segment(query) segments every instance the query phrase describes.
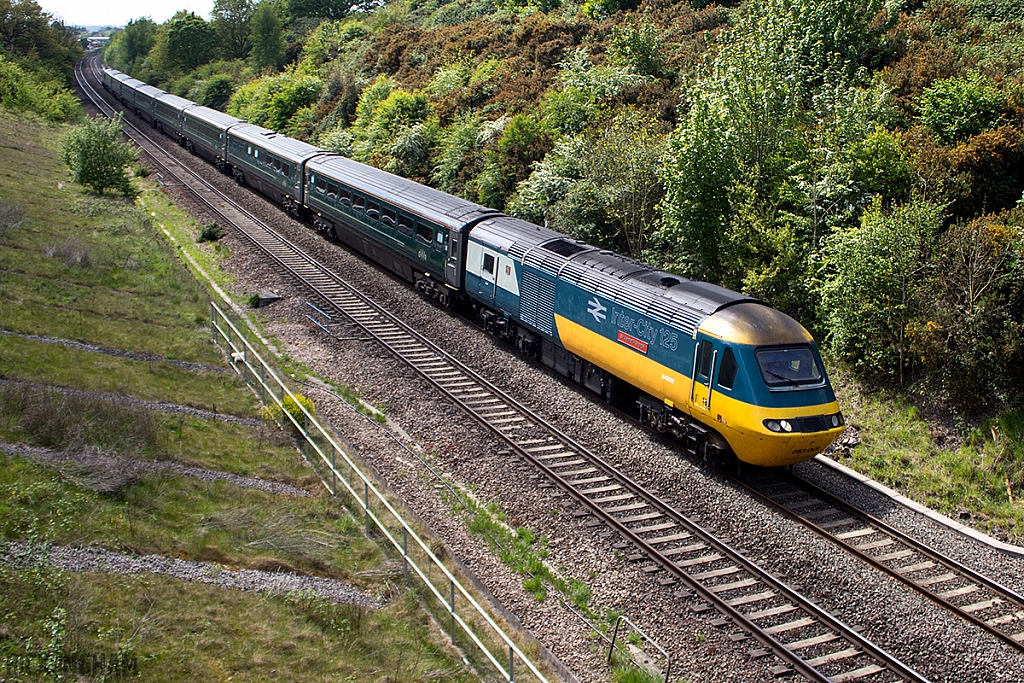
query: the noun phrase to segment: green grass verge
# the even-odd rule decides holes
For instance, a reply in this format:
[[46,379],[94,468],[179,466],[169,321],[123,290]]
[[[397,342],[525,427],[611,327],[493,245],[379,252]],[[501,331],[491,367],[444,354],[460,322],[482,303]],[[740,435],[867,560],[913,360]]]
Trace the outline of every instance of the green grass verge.
[[892,391],[865,392],[852,378],[848,371],[833,367],[832,372],[838,399],[849,424],[859,429],[861,443],[851,451],[850,457],[838,457],[841,462],[925,505],[958,519],[964,514],[963,521],[1015,544],[1024,544],[1024,413],[1006,413],[971,429],[963,443],[955,447],[940,447],[932,435],[929,423],[907,399]]
[[[308,498],[278,496],[229,484],[154,473],[141,475],[67,463],[48,467],[0,454],[0,539],[46,544],[95,545],[121,551],[167,555],[257,569],[302,571],[351,580],[369,593],[392,596],[385,610],[371,611],[333,605],[306,593],[264,597],[156,576],[68,575],[45,564],[19,570],[0,564],[0,677],[12,681],[100,680],[207,681],[476,680],[456,652],[445,646],[413,591],[402,592],[382,550],[338,502],[328,497],[287,436],[263,426],[249,427],[131,408],[93,397],[62,394],[45,386],[122,393],[150,401],[175,403],[244,416],[257,416],[258,401],[233,373],[187,371],[165,362],[141,362],[39,342],[9,333],[0,337],[0,377],[32,382],[0,385],[0,440],[144,459],[165,459],[304,487],[318,495]],[[150,186],[136,205],[118,198],[90,196],[67,182],[54,154],[63,128],[42,126],[0,111],[5,163],[0,166],[0,198],[25,219],[0,231],[0,327],[15,333],[47,335],[133,352],[228,367],[209,334],[207,296],[175,251],[186,248],[222,286],[230,283],[216,263],[227,251],[218,244],[195,245],[196,225]],[[179,236],[178,244],[168,242],[157,223]]]

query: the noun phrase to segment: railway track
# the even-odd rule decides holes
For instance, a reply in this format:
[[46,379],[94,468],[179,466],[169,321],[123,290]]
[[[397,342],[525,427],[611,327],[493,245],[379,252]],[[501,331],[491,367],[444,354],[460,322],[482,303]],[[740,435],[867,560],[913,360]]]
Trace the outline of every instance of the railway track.
[[[698,599],[695,612],[720,612],[713,624],[731,628],[733,641],[752,640],[751,656],[778,659],[771,671],[778,675],[794,672],[811,681],[848,682],[926,681],[923,677],[745,557],[652,494],[382,308],[343,279],[311,260],[281,235],[160,150],[159,144],[126,120],[127,133],[154,158],[155,162],[210,210],[295,278],[322,302],[324,310],[347,319],[402,360],[421,377],[506,443],[510,451],[529,463],[582,506],[577,514],[593,525],[609,527],[620,537],[615,546],[668,590],[679,591],[679,584]],[[113,111],[80,69],[76,72],[83,89],[105,114]],[[94,59],[91,68],[99,72]]]
[[978,626],[1017,650],[1024,651],[1024,596],[1004,586],[891,527],[873,516],[839,499],[817,486],[790,472],[775,472],[752,479],[734,480],[757,498],[821,536],[839,545],[862,561],[903,583],[961,618]]

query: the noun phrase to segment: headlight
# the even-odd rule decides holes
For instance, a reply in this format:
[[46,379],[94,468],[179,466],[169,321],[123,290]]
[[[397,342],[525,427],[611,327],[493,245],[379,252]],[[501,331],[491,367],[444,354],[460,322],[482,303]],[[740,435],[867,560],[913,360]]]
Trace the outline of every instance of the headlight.
[[764,421],[765,427],[771,431],[776,432],[781,432],[782,428],[779,422],[775,420],[768,419]]
[[835,414],[831,416],[831,423],[833,427],[838,427],[840,423],[839,414]]
[[785,432],[791,432],[793,428],[791,423],[787,420],[783,420],[779,423],[781,427]]

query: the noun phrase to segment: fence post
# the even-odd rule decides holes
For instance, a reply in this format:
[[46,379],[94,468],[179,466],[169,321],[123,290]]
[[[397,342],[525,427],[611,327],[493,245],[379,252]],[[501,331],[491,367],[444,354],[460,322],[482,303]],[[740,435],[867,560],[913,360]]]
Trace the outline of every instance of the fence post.
[[403,525],[403,544],[402,548],[403,552],[403,574],[405,583],[408,584],[409,577],[408,576],[408,552],[407,548],[408,530]]
[[331,446],[330,463],[331,463],[332,493],[333,496],[337,496],[337,477],[335,463],[335,451],[333,439],[330,444]]
[[509,649],[509,662],[508,669],[509,683],[514,683],[514,651],[512,646],[510,644]]
[[304,458],[308,463],[309,459],[309,447],[310,437],[308,423],[308,417],[304,411],[303,414],[303,425],[304,447]]
[[455,591],[454,582],[450,579],[450,599],[451,621],[451,639],[453,646],[455,643],[456,626],[455,611]]
[[260,374],[261,396],[261,402],[266,405],[267,399],[266,393],[265,370],[265,366],[262,362],[260,365]]
[[371,523],[369,502],[368,483],[364,481],[364,499],[365,521],[365,526],[366,534],[369,535],[371,528]]

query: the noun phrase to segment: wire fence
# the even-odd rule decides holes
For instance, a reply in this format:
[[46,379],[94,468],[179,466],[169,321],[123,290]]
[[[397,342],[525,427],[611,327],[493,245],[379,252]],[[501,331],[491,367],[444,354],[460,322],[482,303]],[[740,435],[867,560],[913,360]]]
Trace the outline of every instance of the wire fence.
[[407,583],[412,574],[449,618],[448,631],[453,643],[466,639],[473,648],[481,653],[503,680],[513,683],[517,680],[548,683],[548,679],[521,650],[511,637],[490,615],[444,563],[351,456],[321,424],[315,415],[289,387],[281,374],[273,368],[219,306],[211,301],[211,329],[215,342],[225,350],[234,368],[260,397],[262,404],[279,408],[283,426],[294,431],[301,441],[304,458],[327,469],[329,476],[321,476],[321,481],[331,495],[343,497],[364,516],[366,532],[378,534],[400,554]]

